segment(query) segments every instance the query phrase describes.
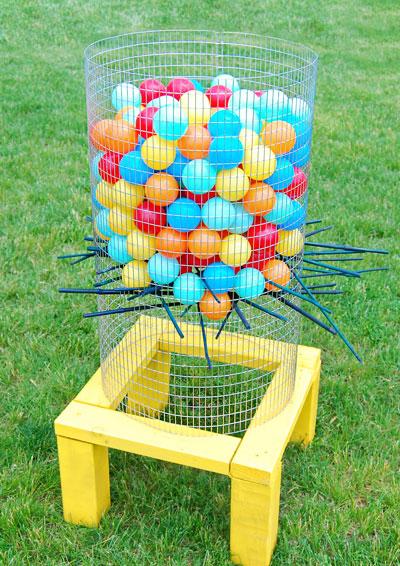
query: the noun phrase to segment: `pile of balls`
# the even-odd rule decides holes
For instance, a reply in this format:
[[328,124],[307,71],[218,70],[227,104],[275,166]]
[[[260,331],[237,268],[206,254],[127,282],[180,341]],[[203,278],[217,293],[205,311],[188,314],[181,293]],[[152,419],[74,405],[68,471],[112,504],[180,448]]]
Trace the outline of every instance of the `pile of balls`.
[[198,304],[202,313],[210,320],[221,320],[232,308],[232,290],[242,299],[254,299],[265,293],[279,290],[274,284],[287,285],[291,277],[287,260],[302,251],[304,240],[300,227],[305,223],[305,209],[299,200],[307,189],[307,177],[303,169],[310,157],[312,115],[308,105],[302,98],[290,98],[280,90],[253,91],[241,88],[237,80],[229,75],[218,75],[206,90],[196,80],[180,77],[173,78],[166,86],[157,79],[146,79],[138,87],[129,83],[117,84],[112,93],[113,118],[97,121],[90,130],[91,145],[98,151],[92,161],[92,173],[97,182],[92,197],[98,211],[95,221],[96,235],[107,243],[107,254],[122,267],[122,283],[129,288],[145,288],[152,284],[172,287],[174,296],[184,305]]

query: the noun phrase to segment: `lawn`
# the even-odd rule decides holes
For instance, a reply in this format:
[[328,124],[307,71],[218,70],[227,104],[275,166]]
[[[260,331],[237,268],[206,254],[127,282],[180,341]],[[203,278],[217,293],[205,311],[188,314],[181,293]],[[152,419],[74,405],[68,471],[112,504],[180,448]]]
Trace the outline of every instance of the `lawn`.
[[88,228],[83,219],[89,210],[85,96],[82,57],[84,46],[99,38],[139,28],[188,27],[251,31],[295,40],[313,47],[320,55],[309,214],[335,224],[335,238],[349,243],[391,250],[391,255],[368,259],[368,267],[390,265],[390,271],[368,274],[358,284],[345,280],[346,297],[328,299],[344,329],[365,360],[360,366],[339,341],[304,323],[303,343],[323,348],[323,370],[316,439],[308,450],[289,446],[284,461],[279,538],[273,565],[394,565],[399,563],[400,495],[395,480],[399,456],[398,383],[399,305],[396,256],[399,239],[399,152],[396,142],[399,130],[398,39],[399,4],[394,0],[296,2],[227,0],[111,2],[0,0],[2,19],[0,32],[2,129],[1,170],[2,218],[0,224],[2,266],[0,338],[0,564],[43,564],[216,565],[229,565],[229,483],[226,478],[164,463],[115,452],[111,454],[112,507],[98,529],[79,528],[63,523],[53,420],[98,366],[98,344],[95,321],[83,321],[81,313],[96,306],[93,297],[61,297],[57,287],[91,282],[91,270],[86,264],[72,270],[56,261],[57,253],[77,249]]

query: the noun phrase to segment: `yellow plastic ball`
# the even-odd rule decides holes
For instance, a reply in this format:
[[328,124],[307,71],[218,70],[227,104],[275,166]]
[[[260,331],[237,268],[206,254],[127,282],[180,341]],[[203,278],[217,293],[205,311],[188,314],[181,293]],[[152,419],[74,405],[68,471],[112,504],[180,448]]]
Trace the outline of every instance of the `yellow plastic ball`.
[[123,208],[128,209],[133,209],[140,205],[143,201],[145,195],[144,186],[131,184],[122,179],[120,179],[116,184],[110,185],[111,189],[111,197],[114,204]]
[[97,185],[95,194],[97,201],[105,207],[110,208],[113,206],[112,193],[113,185],[110,184],[104,181],[102,181]]
[[118,234],[123,235],[127,235],[135,226],[133,218],[132,211],[118,206],[115,206],[110,209],[109,222],[110,227],[112,231]]
[[147,260],[155,254],[156,248],[155,237],[151,235],[145,233],[141,231],[136,228],[127,234],[127,250],[129,254],[134,258],[140,260]]
[[209,100],[204,93],[194,90],[185,93],[181,96],[180,101],[181,109],[185,111],[189,120],[189,124],[194,124],[203,125],[207,124],[211,116],[211,108]]
[[221,246],[220,257],[223,262],[231,266],[236,267],[244,265],[250,258],[252,251],[249,241],[244,236],[236,234],[231,234],[222,240]]
[[249,150],[253,147],[261,144],[259,135],[253,130],[244,128],[240,131],[239,138],[240,142],[241,141],[245,151]]
[[147,166],[153,169],[160,170],[165,169],[172,164],[176,156],[176,148],[174,143],[161,138],[157,135],[154,135],[146,139],[141,148],[141,155],[143,160]]
[[122,282],[124,286],[132,288],[145,288],[149,285],[151,281],[150,277],[148,273],[147,266],[146,262],[139,260],[133,260],[125,265],[122,270]]
[[230,201],[237,201],[242,199],[248,191],[250,187],[250,180],[243,170],[238,168],[235,168],[227,170],[223,170],[218,173],[215,186],[216,191],[220,197]]
[[271,176],[274,172],[276,168],[276,158],[271,149],[264,145],[260,144],[253,147],[244,152],[243,164],[242,162],[244,172],[251,178],[255,180],[263,180]]
[[276,251],[281,255],[287,257],[291,257],[301,252],[304,246],[304,236],[299,230],[295,229],[290,231],[284,230],[279,230],[278,233],[279,239],[278,243],[276,247]]

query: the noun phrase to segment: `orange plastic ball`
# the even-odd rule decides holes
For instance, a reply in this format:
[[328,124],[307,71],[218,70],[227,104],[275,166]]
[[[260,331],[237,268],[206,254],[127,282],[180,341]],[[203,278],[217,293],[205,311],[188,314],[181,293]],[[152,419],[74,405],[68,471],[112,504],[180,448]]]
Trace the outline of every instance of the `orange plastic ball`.
[[98,122],[91,128],[90,133],[90,140],[92,145],[97,149],[103,151],[106,149],[106,144],[105,144],[107,128],[108,128],[114,120],[106,119]]
[[284,121],[274,121],[269,123],[266,123],[261,133],[262,142],[266,145],[276,154],[280,155],[289,152],[294,147],[296,140],[296,134],[292,125]]
[[175,201],[179,194],[179,186],[177,181],[172,175],[162,172],[151,175],[145,184],[145,193],[148,200],[159,206],[166,206]]
[[160,230],[157,235],[156,240],[156,249],[163,255],[170,258],[178,258],[187,251],[187,234],[176,230],[172,228],[168,227]]
[[[270,259],[265,265],[262,272],[265,278],[269,280],[277,283],[282,286],[284,286],[288,284],[290,280],[290,269],[284,261],[275,259]],[[280,289],[276,286],[270,283],[266,282],[265,288],[270,291],[279,291]]]
[[188,247],[190,252],[196,257],[200,259],[207,259],[219,254],[221,247],[221,238],[218,232],[209,229],[205,227],[200,227],[190,233],[188,240]]
[[122,120],[125,113],[129,111],[134,109],[134,107],[132,106],[126,106],[122,108],[115,114],[115,120]]
[[243,206],[250,214],[255,215],[263,216],[269,213],[274,207],[276,200],[275,192],[271,186],[262,182],[256,182],[251,184],[250,188],[243,198]]
[[218,303],[210,292],[206,291],[203,296],[199,303],[200,310],[208,319],[213,320],[220,320],[224,318],[230,311],[232,307],[231,299],[227,293],[217,294],[218,299],[220,302]]
[[177,141],[177,146],[183,156],[189,159],[201,159],[207,157],[209,153],[209,149],[211,141],[211,136],[208,130],[201,125],[197,125],[191,124],[188,128],[185,134]]
[[135,129],[133,125],[123,120],[102,120],[93,127],[90,134],[90,138],[93,145],[98,149],[104,151],[111,151],[115,153],[124,154],[134,149],[138,141],[138,137]]

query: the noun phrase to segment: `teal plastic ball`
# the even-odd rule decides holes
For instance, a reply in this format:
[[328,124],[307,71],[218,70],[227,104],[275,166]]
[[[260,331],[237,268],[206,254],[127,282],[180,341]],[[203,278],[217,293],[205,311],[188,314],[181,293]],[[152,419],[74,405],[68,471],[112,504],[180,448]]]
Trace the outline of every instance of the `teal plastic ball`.
[[184,156],[176,149],[176,156],[174,161],[165,171],[169,174],[175,177],[180,184],[182,181],[183,170],[190,160]]
[[241,234],[245,233],[249,229],[253,222],[254,218],[244,207],[241,203],[232,203],[235,213],[233,220],[229,227],[229,232],[237,234]]
[[241,298],[250,299],[256,298],[262,295],[265,287],[265,279],[262,273],[258,269],[252,268],[243,268],[236,274],[234,288],[236,292]]
[[167,207],[167,220],[169,225],[173,228],[181,232],[188,232],[194,230],[200,224],[201,218],[201,210],[199,205],[191,199],[187,198],[178,198]]
[[208,129],[210,133],[213,138],[222,137],[229,137],[238,136],[242,128],[242,125],[239,116],[235,113],[229,110],[219,110],[212,115],[208,123]]
[[276,197],[275,204],[272,210],[266,215],[264,217],[266,221],[276,225],[279,227],[286,223],[286,221],[290,218],[294,211],[293,200],[288,197],[285,193],[279,192],[275,194]]
[[175,141],[181,138],[185,133],[189,124],[188,116],[184,111],[171,105],[167,105],[160,108],[153,117],[153,129],[161,138],[170,141]]
[[93,157],[91,164],[91,171],[93,176],[97,183],[102,181],[102,179],[99,172],[99,163],[104,154],[104,152],[100,151]]
[[231,75],[229,74],[220,74],[213,79],[210,86],[220,85],[224,86],[228,88],[233,92],[234,92],[240,89],[240,86],[238,80]]
[[114,234],[110,239],[108,243],[107,252],[110,257],[116,262],[120,264],[124,264],[127,263],[133,259],[129,254],[127,250],[127,237],[122,235]]
[[247,108],[254,109],[259,105],[259,99],[257,95],[253,91],[246,89],[240,89],[235,91],[229,99],[228,108],[234,112],[243,109]]
[[275,89],[270,89],[263,93],[258,102],[258,111],[260,118],[269,122],[280,120],[287,121],[287,117],[290,115],[291,111],[289,100],[286,94],[279,90]]
[[210,164],[210,162],[204,159],[194,159],[187,164],[183,169],[182,178],[183,185],[190,191],[195,194],[204,194],[210,191],[214,186],[216,181],[217,173],[216,169]]
[[180,108],[179,103],[173,96],[169,95],[163,95],[161,96],[153,99],[147,104],[146,108],[152,107],[161,108],[167,106],[172,106],[176,108]]
[[127,106],[131,106],[140,107],[141,103],[141,94],[139,88],[129,83],[121,83],[114,88],[112,94],[112,104],[114,108],[118,111]]
[[263,181],[272,187],[276,191],[282,191],[290,185],[293,180],[295,174],[293,165],[287,158],[278,156],[276,159],[276,168],[273,174],[268,178]]
[[226,169],[232,169],[239,166],[238,165],[243,161],[244,151],[242,142],[236,137],[218,137],[213,139],[210,145],[209,154],[209,161],[217,170]]
[[193,273],[185,273],[177,277],[173,285],[173,292],[175,298],[185,305],[192,305],[200,301],[205,291],[205,285],[199,276]]
[[257,113],[257,112],[250,108],[241,108],[237,113],[241,122],[243,128],[254,131],[255,133],[260,134],[262,127],[262,122]]
[[214,262],[206,267],[203,273],[203,277],[209,289],[218,294],[227,292],[233,289],[235,282],[235,273],[232,267],[229,266],[222,262]]
[[174,258],[170,258],[166,257],[159,253],[157,253],[150,258],[148,262],[148,271],[149,275],[153,281],[157,284],[162,285],[167,285],[175,281],[179,274],[180,268],[178,260]]
[[97,228],[101,234],[109,238],[111,238],[114,234],[110,227],[109,220],[109,216],[110,212],[109,209],[103,208],[97,215],[95,221]]
[[201,218],[203,222],[209,229],[216,230],[224,230],[229,228],[235,217],[235,209],[232,203],[220,197],[215,197],[208,200],[203,206],[201,210]]

